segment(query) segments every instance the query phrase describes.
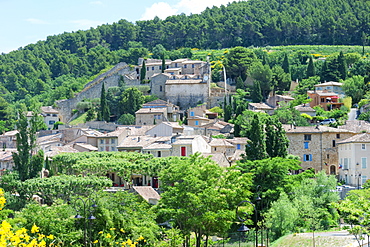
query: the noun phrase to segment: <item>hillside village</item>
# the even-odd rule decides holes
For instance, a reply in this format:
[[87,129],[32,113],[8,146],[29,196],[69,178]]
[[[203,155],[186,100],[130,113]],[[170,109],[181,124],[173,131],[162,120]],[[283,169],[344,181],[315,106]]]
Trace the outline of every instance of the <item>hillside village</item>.
[[[46,157],[52,159],[55,155],[66,152],[135,152],[151,154],[155,157],[182,156],[189,156],[198,152],[205,157],[209,157],[222,167],[229,167],[243,158],[248,139],[244,137],[234,137],[234,125],[225,121],[209,109],[220,104],[227,95],[235,93],[235,85],[230,85],[230,81],[220,81],[216,87],[211,87],[210,64],[206,62],[187,59],[180,59],[173,61],[167,61],[162,74],[162,60],[147,59],[146,64],[146,78],[149,82],[151,94],[156,94],[160,98],[144,104],[135,114],[136,124],[131,126],[124,126],[113,123],[94,121],[77,126],[59,125],[58,129],[53,129],[54,123],[72,118],[69,114],[76,105],[76,99],[100,95],[102,82],[110,86],[117,86],[119,78],[123,76],[128,86],[140,85],[140,65],[128,70],[126,65],[119,65],[86,86],[84,90],[74,98],[58,102],[56,107],[41,107],[41,114],[48,129],[38,133],[37,146],[44,151]],[[337,128],[312,123],[309,127],[303,127],[292,124],[284,125],[289,142],[288,152],[300,158],[302,169],[292,173],[298,173],[311,168],[316,172],[324,171],[353,186],[362,185],[370,176],[367,161],[370,156],[366,151],[370,141],[370,136],[364,132],[370,132],[370,124],[364,121],[353,120]],[[315,117],[314,107],[319,105],[326,110],[340,108],[344,103],[337,101],[345,96],[340,83],[331,81],[315,85],[315,90],[306,92],[311,99],[310,103],[294,107],[301,113]],[[0,136],[0,144],[4,147],[0,157],[0,168],[2,172],[13,169],[12,152],[16,151],[16,130],[7,132]],[[289,95],[270,94],[265,103],[248,103],[248,110],[266,113],[270,115],[283,104],[287,104],[295,99]],[[114,185],[128,188],[133,185],[152,185],[155,189],[159,186],[157,178],[137,175],[130,181],[125,181],[113,174],[107,174],[113,181]],[[178,124],[187,115],[187,124]],[[348,148],[352,148],[353,152],[342,152]],[[297,82],[292,82],[292,91]],[[144,62],[140,58],[139,65]]]

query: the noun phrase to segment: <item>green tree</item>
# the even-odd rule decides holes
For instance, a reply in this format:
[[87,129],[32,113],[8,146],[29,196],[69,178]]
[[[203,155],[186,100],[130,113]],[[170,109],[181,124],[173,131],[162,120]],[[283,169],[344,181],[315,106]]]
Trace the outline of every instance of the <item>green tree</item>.
[[263,96],[263,99],[267,99],[268,95],[271,90],[271,86],[272,72],[269,66],[270,65],[264,65],[260,62],[256,62],[251,66],[249,74],[255,80],[253,81],[258,81],[260,84],[261,91]]
[[246,154],[245,158],[248,160],[259,160],[264,159],[268,157],[266,150],[266,141],[265,143],[266,136],[264,128],[264,124],[261,121],[260,117],[256,114],[255,114],[251,122],[251,126],[249,130],[247,131],[246,135],[248,138],[248,142],[246,146]]
[[109,122],[110,118],[110,113],[108,105],[106,99],[106,94],[104,82],[103,81],[102,85],[100,101],[100,110],[98,116],[100,121],[104,121]]
[[277,65],[272,68],[272,72],[271,85],[274,89],[274,91],[281,91],[279,92],[285,91],[289,91],[291,82],[291,77],[289,73],[285,73],[283,69],[279,66]]
[[166,65],[165,56],[163,53],[161,57],[162,62],[161,69],[161,73],[164,73],[165,69],[166,69]]
[[285,53],[284,56],[282,64],[282,69],[283,67],[284,72],[290,74],[290,65],[287,53]]
[[254,81],[253,90],[252,88],[251,96],[253,103],[258,103],[262,102],[263,98],[261,91],[260,82],[258,81]]
[[310,56],[308,65],[307,66],[306,76],[307,78],[312,77],[316,75],[315,71],[315,67],[314,65],[312,56]]
[[340,79],[345,80],[347,76],[347,67],[346,60],[344,56],[342,51],[341,51],[338,57],[338,70],[340,75]]
[[197,247],[201,247],[201,241],[205,235],[207,240],[209,236],[224,233],[230,228],[231,224],[235,217],[235,205],[249,197],[250,193],[249,191],[251,179],[249,173],[241,173],[237,166],[226,170],[208,158],[204,158],[198,153],[188,158],[182,158],[176,157],[170,165],[160,173],[160,178],[163,183],[163,191],[159,205],[160,212],[163,216],[165,220],[173,219],[176,226],[180,229],[183,234],[189,238],[191,233],[195,233]]
[[118,123],[124,125],[131,125],[135,124],[135,116],[132,115],[132,114],[126,113],[128,114],[122,114],[118,120]]
[[25,112],[18,112],[19,118],[16,124],[18,132],[16,136],[17,153],[13,153],[14,166],[14,170],[18,172],[20,180],[24,181],[30,178],[32,178],[38,175],[42,168],[43,164],[43,153],[38,153],[33,157],[35,153],[36,145],[36,132],[40,129],[38,129],[41,124],[37,113],[33,111],[33,115],[28,122]]
[[226,56],[224,61],[224,65],[226,69],[228,75],[235,79],[236,78],[240,76],[244,82],[245,78],[246,79],[250,66],[258,59],[252,50],[244,47],[235,47],[229,50],[228,54]]
[[289,141],[287,137],[284,129],[282,126],[281,122],[274,118],[269,117],[266,121],[265,131],[266,133],[266,151],[269,157],[273,158],[276,157],[286,157],[288,154],[287,150],[289,146]]
[[347,96],[352,97],[352,100],[353,104],[359,103],[362,98],[363,98],[366,91],[366,86],[364,81],[364,77],[360,76],[354,76],[350,78],[349,78],[343,82],[343,89],[346,95]]
[[132,87],[125,90],[122,94],[121,106],[122,114],[124,113],[128,113],[132,115],[135,115],[135,112],[140,109],[142,105],[144,102],[144,98],[143,93],[136,88]]
[[140,72],[140,79],[143,84],[143,81],[146,80],[146,69],[147,71],[146,67],[145,60],[143,60]]

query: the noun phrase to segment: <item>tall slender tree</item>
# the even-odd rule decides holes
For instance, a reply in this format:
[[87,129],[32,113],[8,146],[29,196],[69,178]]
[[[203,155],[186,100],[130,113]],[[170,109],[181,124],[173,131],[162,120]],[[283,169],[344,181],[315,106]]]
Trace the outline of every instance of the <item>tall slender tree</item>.
[[340,79],[345,80],[347,75],[347,66],[345,58],[343,52],[341,51],[338,57],[338,70],[340,75]]
[[290,73],[290,66],[288,56],[286,52],[284,55],[283,63],[282,64],[282,68],[283,68],[285,73]]
[[100,109],[99,120],[102,121],[107,121],[107,123],[110,119],[110,113],[106,98],[106,94],[104,82],[103,81],[102,85],[100,101]]
[[315,67],[314,65],[312,56],[310,56],[309,61],[307,68],[306,75],[307,78],[312,77],[316,75],[315,71]]
[[142,83],[143,83],[143,82],[146,78],[146,69],[147,71],[146,67],[145,60],[143,60],[142,65],[140,72],[140,79]]
[[162,61],[161,72],[164,73],[165,68],[166,70],[165,56],[163,52],[162,57]]
[[266,136],[264,128],[264,124],[262,123],[258,114],[255,114],[251,122],[251,126],[249,130],[247,132],[248,142],[246,146],[246,159],[249,160],[259,160],[264,159],[268,157],[266,150],[266,144],[265,140]]
[[287,151],[288,145],[289,147],[289,142],[286,136],[285,131],[282,126],[281,122],[271,117],[268,117],[266,121],[265,131],[266,133],[266,151],[268,155],[270,158],[279,157],[286,157],[288,153]]

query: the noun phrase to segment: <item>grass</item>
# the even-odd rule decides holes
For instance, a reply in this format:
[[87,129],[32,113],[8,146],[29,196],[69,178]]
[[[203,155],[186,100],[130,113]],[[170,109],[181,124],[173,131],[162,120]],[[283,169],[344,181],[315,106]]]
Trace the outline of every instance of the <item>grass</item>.
[[[291,234],[282,237],[277,240],[271,244],[271,247],[287,247],[285,246],[294,247],[309,247],[313,246],[313,241],[312,234]],[[315,246],[324,247],[340,247],[345,246],[354,242],[353,236],[343,237],[315,236]]]
[[86,121],[86,119],[87,113],[84,113],[80,115],[76,118],[70,122],[69,121],[69,125],[73,125],[72,126],[85,123]]

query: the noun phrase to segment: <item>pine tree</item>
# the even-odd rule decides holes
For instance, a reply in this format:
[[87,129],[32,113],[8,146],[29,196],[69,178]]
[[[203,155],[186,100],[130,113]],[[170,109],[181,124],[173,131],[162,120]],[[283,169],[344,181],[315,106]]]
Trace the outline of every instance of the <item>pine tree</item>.
[[312,55],[309,59],[309,62],[307,68],[306,74],[307,78],[312,77],[316,75],[315,71],[315,67],[314,65]]
[[290,69],[289,60],[287,55],[285,52],[283,61],[282,65],[282,69],[283,68],[285,73],[290,73]]
[[110,119],[110,113],[108,105],[106,99],[106,94],[104,82],[103,81],[102,85],[100,101],[100,109],[99,120],[102,121],[107,121],[107,123]]
[[241,79],[240,75],[238,78],[237,76],[236,83],[236,89],[243,89],[244,91],[245,87],[242,77]]
[[249,160],[259,160],[267,158],[265,136],[264,124],[261,121],[258,115],[259,114],[255,114],[253,119],[251,122],[251,126],[249,130],[247,132],[248,142],[246,146],[246,159]]
[[345,80],[347,75],[347,67],[344,55],[342,51],[341,51],[338,57],[338,70],[340,75],[340,79]]
[[140,73],[140,78],[142,84],[143,82],[146,78],[146,65],[144,60],[143,59],[142,66]]

